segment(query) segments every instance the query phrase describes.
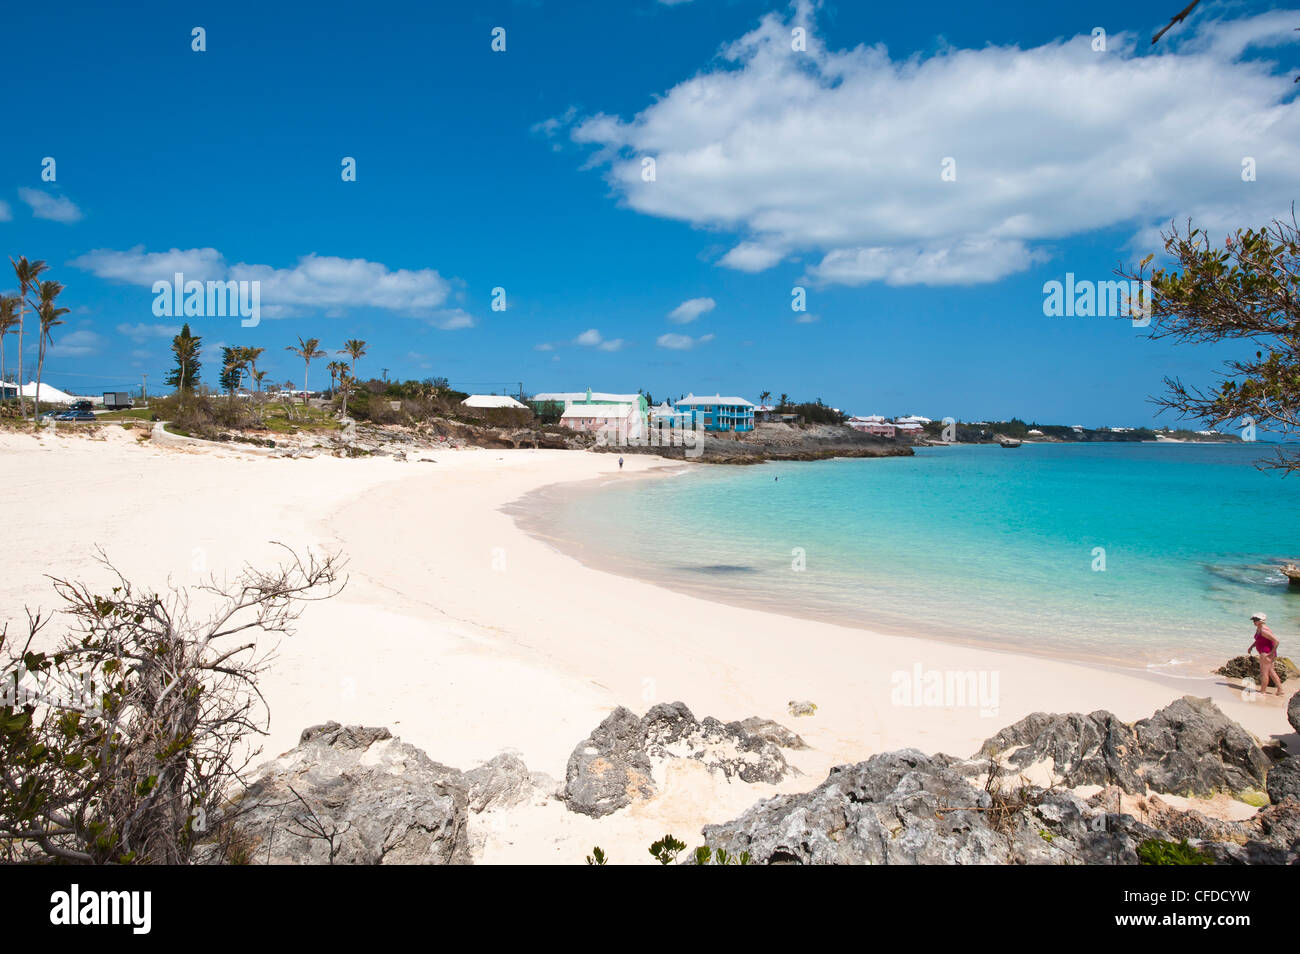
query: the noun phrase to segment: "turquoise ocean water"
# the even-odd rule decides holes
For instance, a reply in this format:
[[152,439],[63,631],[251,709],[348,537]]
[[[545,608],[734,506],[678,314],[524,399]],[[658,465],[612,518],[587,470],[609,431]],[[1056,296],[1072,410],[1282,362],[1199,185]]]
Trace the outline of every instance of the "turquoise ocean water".
[[1266,612],[1287,656],[1300,652],[1300,587],[1289,591],[1277,564],[1300,555],[1299,483],[1257,470],[1254,463],[1273,452],[1259,445],[1115,444],[920,448],[912,458],[776,463],[750,467],[694,466],[662,479],[618,478],[593,486],[550,488],[520,507],[524,525],[594,565],[725,601],[881,629],[1197,675],[1250,644],[1252,611]]

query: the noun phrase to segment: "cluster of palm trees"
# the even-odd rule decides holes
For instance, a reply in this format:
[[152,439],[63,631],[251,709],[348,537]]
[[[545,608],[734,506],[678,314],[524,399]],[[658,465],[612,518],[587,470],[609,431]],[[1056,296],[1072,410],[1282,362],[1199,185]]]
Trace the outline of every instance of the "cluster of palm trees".
[[52,329],[63,324],[62,318],[70,309],[57,306],[56,300],[65,288],[60,282],[40,279],[49,268],[44,260],[30,261],[23,255],[16,260],[10,258],[20,290],[18,295],[0,295],[0,384],[6,380],[4,357],[4,338],[16,329],[18,341],[18,392],[20,412],[26,418],[26,403],[22,391],[24,338],[27,313],[29,307],[38,321],[38,361],[33,419],[40,416],[40,387],[47,348],[53,342]]
[[[767,405],[772,396],[772,392],[765,390],[759,395],[761,405]],[[782,393],[776,406],[778,409],[789,404],[789,398],[788,394]]]
[[[343,400],[341,412],[343,417],[347,417],[347,402],[351,387],[355,382],[355,367],[357,360],[366,354],[366,341],[359,339],[350,339],[344,342],[344,347],[335,353],[350,356],[350,363],[339,361],[331,362],[327,367],[331,380],[331,391],[340,386]],[[320,349],[320,341],[316,338],[303,339],[300,335],[297,346],[286,346],[286,349],[294,353],[304,360],[303,401],[307,405],[308,379],[310,365],[313,360],[326,357],[328,353]]]
[[[256,393],[260,393],[262,384],[269,372],[257,370],[257,362],[265,352],[265,347],[233,347],[228,350],[224,369],[232,380],[239,380],[246,372],[252,382]],[[350,356],[350,363],[339,361],[331,362],[327,367],[331,377],[331,390],[340,385],[344,388],[344,413],[346,417],[346,402],[347,388],[355,382],[355,362],[366,354],[367,342],[359,339],[348,339],[338,353]],[[297,346],[287,346],[286,349],[294,353],[304,360],[304,371],[303,386],[305,405],[311,361],[328,356],[326,352],[320,349],[320,340],[316,338],[300,338]]]
[[224,369],[229,373],[232,380],[240,380],[246,372],[254,387],[255,392],[260,393],[262,384],[268,372],[257,370],[256,363],[265,352],[265,348],[257,347],[236,347],[229,349]]

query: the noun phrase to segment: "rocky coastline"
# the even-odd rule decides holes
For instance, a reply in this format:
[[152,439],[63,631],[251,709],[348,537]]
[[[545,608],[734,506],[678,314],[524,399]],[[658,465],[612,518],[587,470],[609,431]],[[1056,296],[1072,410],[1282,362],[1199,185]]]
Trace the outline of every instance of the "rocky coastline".
[[[762,799],[737,817],[704,825],[700,832],[678,832],[700,844],[696,852],[669,853],[676,863],[847,864],[1138,864],[1171,845],[1206,864],[1300,864],[1300,760],[1275,745],[1265,747],[1207,699],[1186,696],[1131,725],[1108,713],[1035,713],[996,733],[967,758],[903,748],[832,769],[824,781],[805,792]],[[506,752],[467,772],[444,765],[382,728],[327,723],[305,729],[296,747],[261,767],[253,783],[230,806],[226,822],[237,831],[242,860],[251,863],[327,864],[470,864],[475,862],[483,815],[552,802],[597,820],[656,798],[667,766],[689,759],[732,786],[776,782],[798,774],[784,753],[806,747],[800,736],[778,722],[756,719],[727,723],[708,717],[699,720],[683,702],[655,705],[641,718],[620,706],[574,747],[562,780],[530,770],[518,756]],[[1245,820],[1227,820],[1174,802],[1225,795],[1264,806]],[[1287,718],[1300,732],[1300,693],[1291,698]]]

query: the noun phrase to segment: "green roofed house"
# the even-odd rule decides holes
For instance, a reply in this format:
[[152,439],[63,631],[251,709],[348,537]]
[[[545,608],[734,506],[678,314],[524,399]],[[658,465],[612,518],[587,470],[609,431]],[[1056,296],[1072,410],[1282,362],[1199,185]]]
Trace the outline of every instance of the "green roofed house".
[[558,420],[570,406],[631,405],[636,408],[636,415],[644,423],[648,410],[648,404],[643,394],[620,394],[601,392],[594,392],[589,388],[584,392],[548,392],[535,394],[528,402],[538,416],[546,420]]

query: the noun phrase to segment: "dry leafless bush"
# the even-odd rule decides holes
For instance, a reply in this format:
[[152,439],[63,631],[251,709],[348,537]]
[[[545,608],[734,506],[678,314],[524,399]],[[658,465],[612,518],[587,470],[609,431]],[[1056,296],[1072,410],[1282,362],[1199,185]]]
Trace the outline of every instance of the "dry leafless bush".
[[[289,634],[304,602],[330,598],[345,585],[338,556],[301,557],[286,547],[287,561],[269,572],[247,567],[233,583],[218,585],[216,580],[195,589],[213,598],[216,606],[204,620],[191,620],[190,592],[172,586],[164,595],[140,591],[100,556],[117,581],[104,596],[81,583],[53,579],[70,626],[51,653],[34,649],[52,617],[29,614],[26,637],[21,644],[0,629],[0,664],[4,694],[0,699],[0,858],[11,861],[186,864],[195,860],[199,844],[221,838],[221,832],[208,832],[206,822],[242,783],[242,774],[259,750],[249,743],[269,725],[269,713],[256,683],[275,650],[257,641],[258,634]],[[239,846],[218,849],[227,856]]]

